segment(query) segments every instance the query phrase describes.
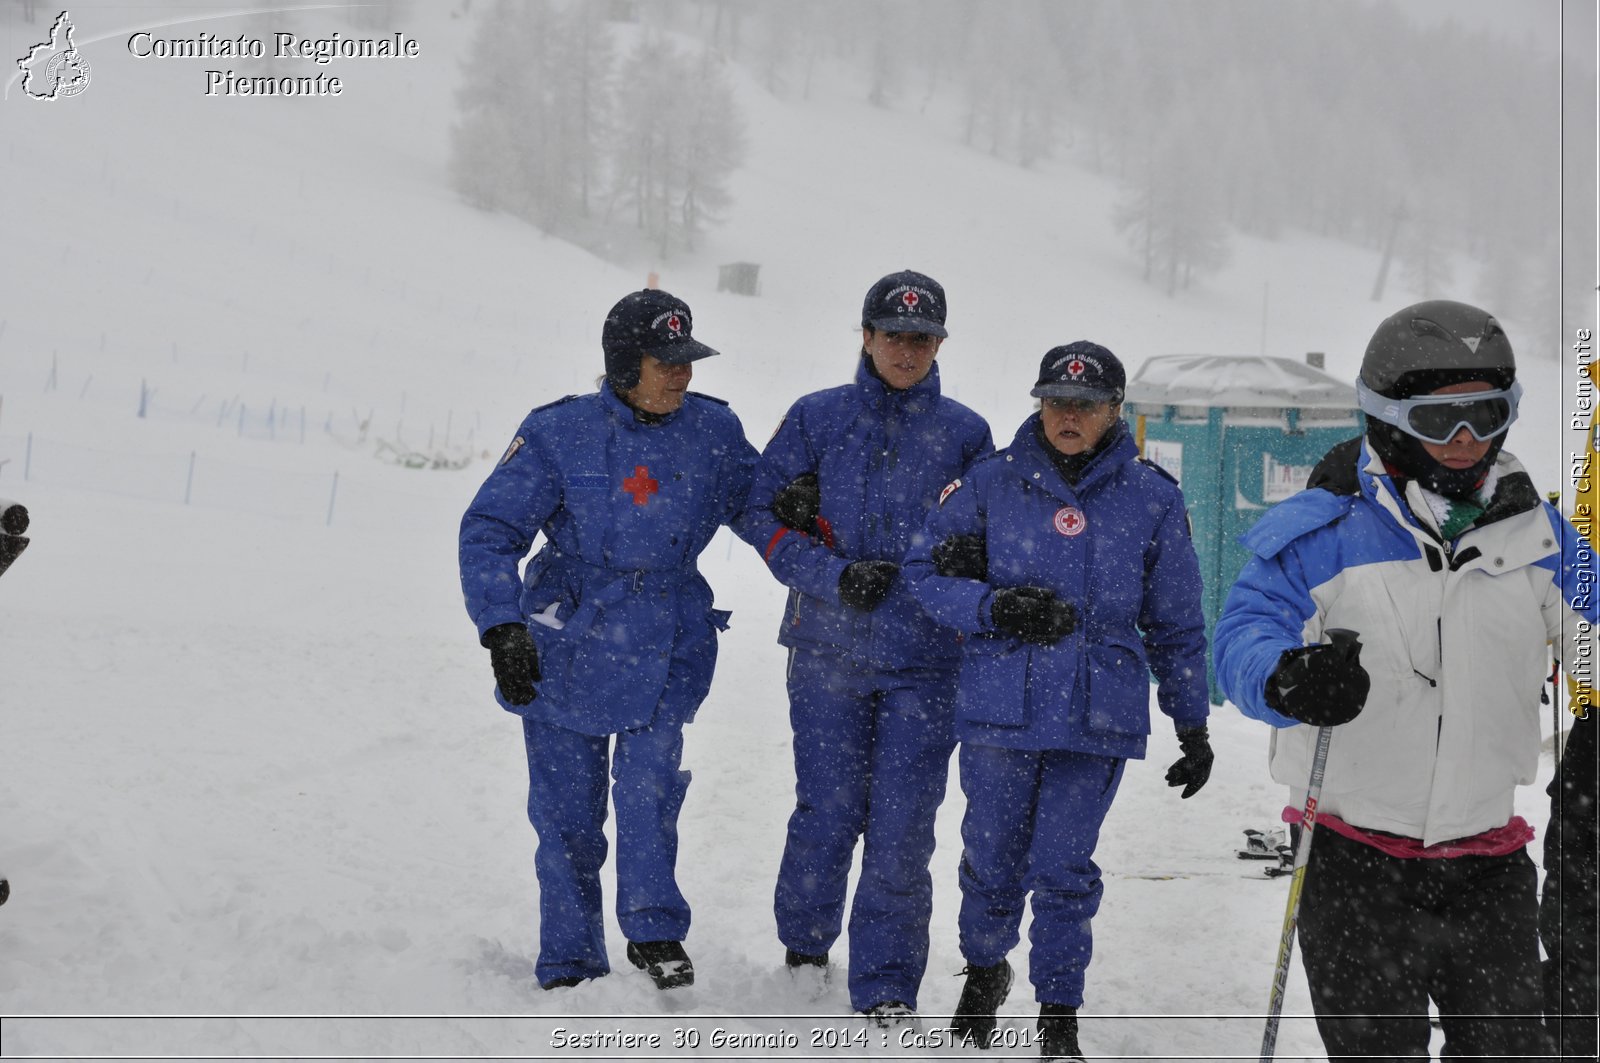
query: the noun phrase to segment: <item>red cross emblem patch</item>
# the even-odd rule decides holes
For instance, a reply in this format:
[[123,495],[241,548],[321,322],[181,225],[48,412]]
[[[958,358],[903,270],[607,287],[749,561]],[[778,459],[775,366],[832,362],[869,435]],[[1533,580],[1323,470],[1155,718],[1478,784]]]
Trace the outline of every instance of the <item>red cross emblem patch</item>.
[[631,494],[634,505],[646,505],[650,495],[657,493],[659,489],[659,481],[650,477],[647,466],[635,466],[634,475],[622,481],[622,487],[625,492]]
[[1087,366],[1083,360],[1075,358],[1066,365],[1067,374],[1075,378],[1080,377],[1085,373]]
[[677,314],[673,314],[666,320],[666,325],[671,332],[676,333],[681,332],[682,323],[680,318]]
[[920,300],[916,292],[908,290],[903,293],[901,298],[904,305],[909,309],[914,309],[918,304]]
[[1067,537],[1075,537],[1080,534],[1086,529],[1087,523],[1084,513],[1076,507],[1068,505],[1063,507],[1057,511],[1053,519],[1053,526],[1058,533]]

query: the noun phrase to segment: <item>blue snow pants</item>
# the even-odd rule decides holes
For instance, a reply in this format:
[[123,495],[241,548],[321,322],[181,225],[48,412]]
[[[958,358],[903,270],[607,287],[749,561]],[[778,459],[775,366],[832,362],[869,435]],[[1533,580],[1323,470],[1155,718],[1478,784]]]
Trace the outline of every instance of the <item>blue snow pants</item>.
[[927,961],[932,895],[931,862],[936,812],[944,796],[950,759],[956,676],[955,671],[879,668],[837,651],[792,650],[788,678],[796,778],[796,807],[791,817],[774,900],[780,941],[788,948],[811,956],[827,952],[840,934],[848,877],[857,838],[864,838],[862,860],[849,921],[849,989],[852,1007],[860,1012],[882,1002],[901,1001],[914,1008]]
[[1084,974],[1092,955],[1091,920],[1098,910],[1102,892],[1100,869],[1092,859],[1101,826],[1121,781],[1124,759],[1059,750],[1014,749],[963,742],[959,753],[960,783],[968,803],[961,828],[964,848],[959,877],[962,895],[959,923],[961,952],[970,966],[999,964],[1018,942],[1025,895],[1032,893],[1029,968],[1037,1002],[1079,1007],[1083,1004]]
[[595,978],[610,971],[605,943],[600,870],[606,858],[607,774],[617,818],[617,917],[624,936],[631,941],[684,940],[690,924],[690,910],[676,883],[677,819],[691,775],[679,769],[683,746],[681,723],[596,737],[524,718],[524,732],[530,775],[528,815],[537,834],[536,869],[540,892],[540,946],[535,975],[542,985],[563,977]]

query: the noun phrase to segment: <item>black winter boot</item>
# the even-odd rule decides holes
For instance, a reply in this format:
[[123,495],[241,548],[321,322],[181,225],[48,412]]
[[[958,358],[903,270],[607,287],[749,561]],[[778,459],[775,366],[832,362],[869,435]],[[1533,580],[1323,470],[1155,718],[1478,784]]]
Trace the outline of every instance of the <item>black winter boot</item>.
[[1063,1063],[1086,1063],[1078,1045],[1078,1026],[1076,1009],[1070,1006],[1045,1003],[1041,1005],[1037,1027],[1041,1060]]
[[987,967],[966,966],[962,973],[966,975],[966,981],[950,1026],[951,1031],[958,1040],[981,1049],[989,1049],[996,1030],[996,1011],[1006,998],[1013,979],[1012,969],[1006,960],[995,965]]
[[829,966],[829,954],[825,951],[820,954],[810,954],[798,952],[792,949],[786,949],[785,963],[786,967],[791,969],[808,967],[823,968]]
[[694,968],[680,941],[658,941],[654,942],[629,942],[626,952],[628,958],[633,965],[649,974],[658,989],[665,990],[692,985],[694,981]]
[[904,1027],[915,1027],[917,1018],[915,1010],[908,1004],[902,1001],[886,1001],[874,1005],[862,1012],[878,1029],[889,1030]]
[[541,989],[549,991],[561,988],[576,987],[586,980],[580,976],[567,976],[565,977],[558,977],[541,984]]

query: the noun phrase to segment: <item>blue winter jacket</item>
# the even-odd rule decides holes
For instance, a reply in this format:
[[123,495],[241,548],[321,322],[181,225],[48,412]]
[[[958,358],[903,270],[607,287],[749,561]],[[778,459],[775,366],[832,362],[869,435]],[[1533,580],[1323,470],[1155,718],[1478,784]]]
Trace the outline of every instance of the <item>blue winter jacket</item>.
[[[936,619],[970,636],[965,640],[957,702],[956,735],[963,742],[1026,749],[1062,749],[1118,757],[1143,757],[1150,728],[1149,674],[1157,676],[1159,708],[1180,728],[1203,725],[1209,714],[1200,573],[1181,492],[1168,473],[1141,459],[1123,421],[1113,425],[1114,439],[1086,465],[1076,486],[1068,485],[1036,436],[1037,413],[1022,424],[1010,446],[976,465],[947,489],[905,567],[916,594]],[[1051,646],[1029,644],[995,629],[989,609],[996,588],[1046,586],[1078,609],[1078,629]],[[935,545],[957,535],[981,535],[986,543],[987,581],[938,574],[931,556]]]
[[[771,572],[791,590],[778,641],[784,646],[847,651],[884,668],[955,667],[958,651],[957,635],[931,619],[911,594],[905,578],[896,578],[885,601],[870,613],[845,605],[838,596],[840,573],[858,559],[902,562],[945,484],[961,474],[975,458],[993,451],[992,436],[982,416],[940,393],[937,363],[923,380],[907,390],[892,390],[873,374],[862,357],[854,383],[805,395],[793,405],[765,450],[750,498],[751,508],[768,522],[763,552]],[[821,495],[821,541],[783,527],[767,509],[778,490],[806,471],[817,473]]]
[[[459,557],[465,605],[480,634],[503,623],[527,622],[538,649],[542,675],[536,700],[525,706],[501,705],[517,714],[595,736],[645,726],[688,722],[709,687],[716,654],[715,631],[726,627],[729,613],[713,609],[712,591],[695,564],[720,524],[735,522],[744,507],[758,457],[735,415],[722,401],[690,392],[682,408],[656,424],[642,423],[606,384],[595,394],[567,398],[532,411],[468,508],[460,526]],[[541,531],[544,542],[519,578],[517,566]],[[672,698],[662,701],[674,655],[681,661]],[[658,704],[673,719],[658,718]]]

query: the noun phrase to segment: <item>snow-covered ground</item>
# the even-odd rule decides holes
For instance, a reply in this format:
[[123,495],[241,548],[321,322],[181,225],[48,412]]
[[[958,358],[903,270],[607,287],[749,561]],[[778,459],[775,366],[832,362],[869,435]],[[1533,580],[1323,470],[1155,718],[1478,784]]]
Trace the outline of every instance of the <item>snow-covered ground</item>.
[[[129,31],[209,11],[100,3],[72,7],[94,82],[82,96],[46,105],[12,96],[1,105],[0,493],[30,507],[34,545],[0,581],[0,867],[15,891],[0,913],[0,1011],[5,1055],[738,1057],[902,1054],[996,1058],[928,1044],[888,1046],[851,1015],[843,985],[798,986],[784,970],[769,904],[793,787],[777,625],[783,596],[751,550],[721,534],[702,559],[721,606],[735,611],[711,695],[688,734],[680,864],[698,983],[664,996],[627,965],[613,924],[612,977],[547,994],[533,980],[536,898],[519,725],[492,703],[489,664],[461,608],[454,559],[458,515],[527,408],[593,385],[603,313],[652,269],[696,310],[697,333],[725,356],[696,366],[696,388],[728,398],[759,446],[798,394],[849,378],[860,295],[879,274],[910,266],[936,275],[951,292],[950,338],[940,359],[948,389],[1010,436],[1043,350],[1083,336],[1106,343],[1134,367],[1152,353],[1328,353],[1330,371],[1350,379],[1376,319],[1414,296],[1392,286],[1384,308],[1367,301],[1377,256],[1307,236],[1238,241],[1232,267],[1175,301],[1144,285],[1108,220],[1114,187],[1062,162],[1027,172],[936,139],[914,113],[869,109],[838,85],[808,103],[775,100],[737,72],[751,147],[731,218],[695,256],[622,268],[457,202],[446,181],[446,136],[462,46],[472,26],[443,3],[412,8],[422,59],[333,63],[347,87],[337,100],[205,99],[202,61],[134,59],[121,44]],[[1273,824],[1285,796],[1265,774],[1266,731],[1225,706],[1213,718],[1216,769],[1206,791],[1184,803],[1161,782],[1177,743],[1159,726],[1150,761],[1131,766],[1100,845],[1107,884],[1082,1027],[1091,1058],[1254,1057],[1288,888],[1232,857],[1243,827]],[[961,985],[955,929],[961,800],[953,772],[939,824],[932,960],[921,998],[929,1029],[952,1011]],[[1545,488],[1564,479],[1562,369],[1526,358],[1527,412],[1511,438]],[[1298,963],[1289,986],[1281,1057],[1319,1058]],[[716,262],[761,261],[761,298],[715,293]],[[49,27],[6,7],[0,32],[9,57]],[[387,457],[408,448],[473,459],[464,469],[408,470]],[[1037,1011],[1020,979],[1004,1025],[1023,1040]],[[617,1032],[649,1042],[572,1048],[561,1036]],[[1545,767],[1518,810],[1542,829]],[[717,1029],[778,1046],[784,1047],[716,1043]]]

